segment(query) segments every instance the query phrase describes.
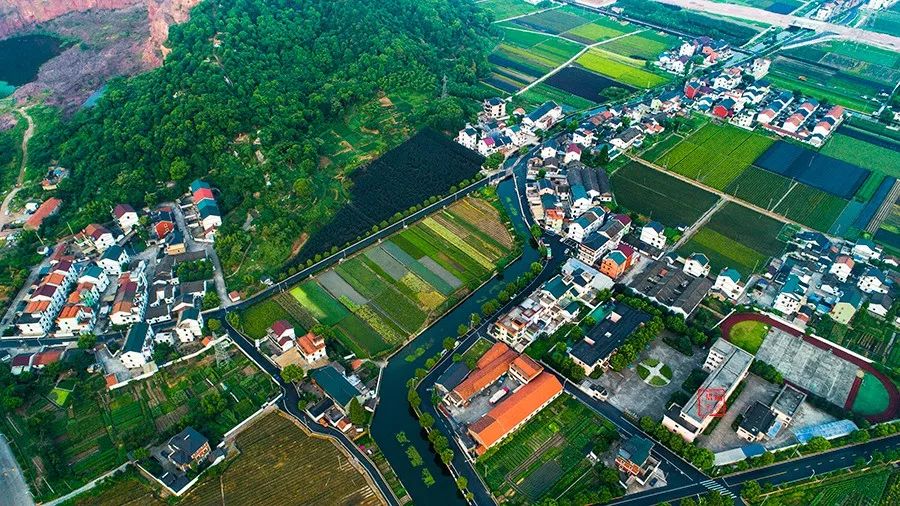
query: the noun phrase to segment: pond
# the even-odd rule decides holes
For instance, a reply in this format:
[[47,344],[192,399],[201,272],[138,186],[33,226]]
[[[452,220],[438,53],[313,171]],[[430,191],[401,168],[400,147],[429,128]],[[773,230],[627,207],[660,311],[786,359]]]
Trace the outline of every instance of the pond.
[[17,87],[30,82],[36,78],[41,65],[62,52],[64,45],[61,39],[49,35],[39,34],[33,34],[0,40],[0,95],[11,87]]

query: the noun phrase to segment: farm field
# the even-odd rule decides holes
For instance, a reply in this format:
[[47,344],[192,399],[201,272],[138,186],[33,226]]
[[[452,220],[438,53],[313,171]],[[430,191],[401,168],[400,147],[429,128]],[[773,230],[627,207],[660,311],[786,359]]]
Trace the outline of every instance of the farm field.
[[488,57],[489,62],[493,64],[492,74],[484,81],[490,85],[510,93],[517,91],[555,68],[576,54],[583,48],[581,44],[567,40],[513,28],[501,28],[503,40]]
[[900,33],[900,5],[895,3],[891,8],[873,12],[867,20],[864,26],[867,30],[894,35]]
[[514,102],[519,101],[530,108],[534,108],[548,101],[553,101],[560,105],[566,111],[587,109],[596,105],[595,102],[583,98],[554,87],[542,82],[522,94],[517,96]]
[[846,200],[800,183],[793,182],[789,179],[751,165],[726,188],[725,192],[730,194],[747,202],[772,211],[814,229],[827,232],[840,215],[847,204]]
[[774,60],[769,76],[773,83],[793,90],[799,90],[812,96],[865,112],[873,112],[878,106],[878,102],[870,99],[882,91],[890,91],[900,78],[900,70],[897,65],[899,56],[895,53],[866,45],[833,41],[788,50]]
[[875,240],[896,252],[900,252],[900,207],[895,203],[892,208],[890,213],[874,236]]
[[586,69],[632,87],[648,89],[667,83],[671,80],[671,76],[646,69],[643,61],[607,51],[602,46],[591,49],[577,59],[576,63]]
[[539,7],[530,4],[520,0],[485,0],[481,2],[478,2],[478,6],[488,11],[494,15],[495,20],[500,20],[515,16],[526,14],[539,10]]
[[[900,142],[892,139],[867,132],[848,126],[842,126],[821,149],[821,153],[830,157],[847,162],[852,163],[869,170],[891,176],[900,177]],[[865,157],[859,154],[865,152]]]
[[[351,462],[332,442],[310,436],[283,415],[272,412],[257,420],[237,436],[235,443],[240,452],[220,475],[204,477],[185,497],[185,503],[195,506],[230,504],[261,505],[351,504],[365,506],[382,505],[383,501]],[[277,479],[273,479],[272,472],[277,472]]]
[[681,31],[694,36],[706,36],[723,39],[734,45],[742,45],[759,33],[760,29],[726,18],[722,18],[704,15],[698,12],[658,3],[648,0],[618,0],[615,6],[623,9],[628,16],[657,26],[666,26],[677,27]]
[[565,5],[560,8],[540,12],[503,23],[499,26],[514,26],[556,35],[561,34],[585,25],[597,22],[599,26],[606,26],[612,28],[620,25],[615,21],[600,15],[575,6]]
[[506,496],[527,503],[535,504],[547,497],[557,498],[593,466],[586,457],[594,445],[604,440],[607,444],[619,437],[610,422],[597,416],[588,408],[567,395],[562,395],[504,441],[478,458],[474,466],[496,497]]
[[877,468],[832,476],[822,480],[784,489],[762,497],[751,504],[755,506],[765,503],[779,504],[785,506],[806,506],[810,505],[833,506],[858,504],[863,505],[889,505],[896,496],[897,481],[900,476],[900,472],[887,467]]
[[649,30],[643,30],[601,45],[603,50],[636,60],[655,61],[661,53],[679,44],[681,39],[661,32],[657,32]]
[[723,190],[775,142],[768,137],[741,129],[730,125],[720,125],[709,123],[688,137],[682,142],[664,154],[652,161],[682,175],[689,177],[716,189]]
[[[456,185],[476,176],[484,159],[477,153],[467,149],[435,130],[425,128],[411,137],[405,142],[385,153],[370,163],[353,171],[350,177],[352,184],[349,191],[349,199],[353,204],[343,206],[332,216],[322,218],[328,222],[309,237],[294,260],[293,264],[300,264],[336,246],[341,246],[369,232],[374,224],[384,223],[399,212],[408,210],[433,196],[446,194]],[[428,178],[419,177],[424,171],[430,173]],[[440,171],[431,170],[437,166],[443,167]],[[408,184],[415,179],[417,184]],[[392,108],[401,107],[397,103]]]
[[377,356],[396,348],[487,278],[516,248],[516,241],[500,213],[487,199],[468,197],[410,226],[406,229],[323,272],[262,303],[270,304],[274,301],[283,311],[268,314],[253,307],[244,312],[241,321],[245,328],[266,329],[285,311],[306,329],[321,324],[333,330],[335,336],[348,351],[363,357]]
[[638,28],[632,25],[622,23],[616,20],[605,17],[598,17],[590,22],[573,28],[563,33],[562,36],[581,43],[589,44],[620,36],[624,34],[636,31]]
[[160,498],[153,486],[133,468],[129,468],[122,475],[105,480],[93,489],[63,503],[68,506],[163,506],[167,503]]
[[[36,498],[45,498],[64,494],[114,468],[127,460],[127,452],[170,436],[182,427],[187,416],[196,429],[214,441],[255,411],[276,392],[276,387],[269,377],[259,371],[233,344],[228,350],[231,361],[218,365],[212,351],[161,370],[151,377],[110,392],[101,376],[92,376],[86,381],[79,382],[64,408],[58,408],[47,400],[39,400],[21,407],[16,418],[4,417],[3,433],[17,435],[10,438],[10,443]],[[221,399],[221,407],[208,414],[201,406],[201,400],[212,396]],[[34,428],[23,421],[42,418],[43,423]],[[50,466],[60,466],[53,474],[39,471]]]
[[848,199],[853,197],[869,175],[869,171],[851,163],[838,160],[794,144],[779,140],[773,144],[753,162],[756,166],[780,175],[824,191],[841,198]]
[[629,164],[616,171],[611,178],[612,187],[618,204],[628,210],[658,221],[670,227],[687,226],[693,223],[717,201],[718,197],[713,194],[651,168],[637,162],[630,162]]
[[545,84],[551,87],[576,96],[593,103],[597,103],[630,94],[634,88],[576,66],[567,66],[544,81]]

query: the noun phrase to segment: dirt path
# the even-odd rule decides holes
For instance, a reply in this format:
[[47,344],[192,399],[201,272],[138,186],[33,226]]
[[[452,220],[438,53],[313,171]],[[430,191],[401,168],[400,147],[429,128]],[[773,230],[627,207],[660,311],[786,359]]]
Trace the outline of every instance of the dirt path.
[[28,143],[34,133],[34,122],[30,115],[28,115],[27,110],[30,106],[18,108],[18,112],[26,119],[28,125],[23,137],[21,146],[22,154],[20,168],[16,183],[13,188],[7,195],[0,206],[0,228],[12,221],[15,217],[10,215],[9,206],[12,200],[21,188],[24,182],[27,164],[28,152]]

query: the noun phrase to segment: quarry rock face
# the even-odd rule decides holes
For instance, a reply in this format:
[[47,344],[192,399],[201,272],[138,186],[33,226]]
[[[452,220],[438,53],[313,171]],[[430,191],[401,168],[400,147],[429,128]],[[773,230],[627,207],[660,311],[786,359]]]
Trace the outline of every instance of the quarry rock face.
[[187,21],[190,10],[201,0],[5,0],[0,5],[0,40],[39,24],[73,13],[104,10],[117,10],[143,6],[147,13],[147,23],[151,31],[143,55],[145,62],[152,66],[158,66],[168,51],[164,46],[170,25]]

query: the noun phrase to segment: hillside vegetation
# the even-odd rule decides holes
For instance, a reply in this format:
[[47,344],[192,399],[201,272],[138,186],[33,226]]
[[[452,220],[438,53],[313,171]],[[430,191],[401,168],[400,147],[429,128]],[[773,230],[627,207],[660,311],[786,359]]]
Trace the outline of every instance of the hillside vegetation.
[[133,78],[113,80],[97,106],[79,112],[57,135],[51,151],[73,173],[57,192],[66,204],[60,216],[47,222],[51,233],[62,232],[66,222],[76,230],[92,221],[107,221],[111,205],[124,201],[138,207],[168,200],[184,192],[189,181],[202,176],[222,192],[218,199],[226,218],[216,242],[226,272],[248,265],[230,283],[251,284],[265,269],[276,270],[301,248],[301,237],[325,223],[347,202],[349,181],[343,174],[397,145],[424,125],[447,131],[459,125],[476,102],[462,99],[478,96],[477,79],[486,69],[486,37],[489,32],[489,15],[465,0],[359,0],[336,2],[325,0],[236,0],[232,2],[203,2],[192,11],[190,21],[171,28],[168,46],[172,49],[161,68]]

